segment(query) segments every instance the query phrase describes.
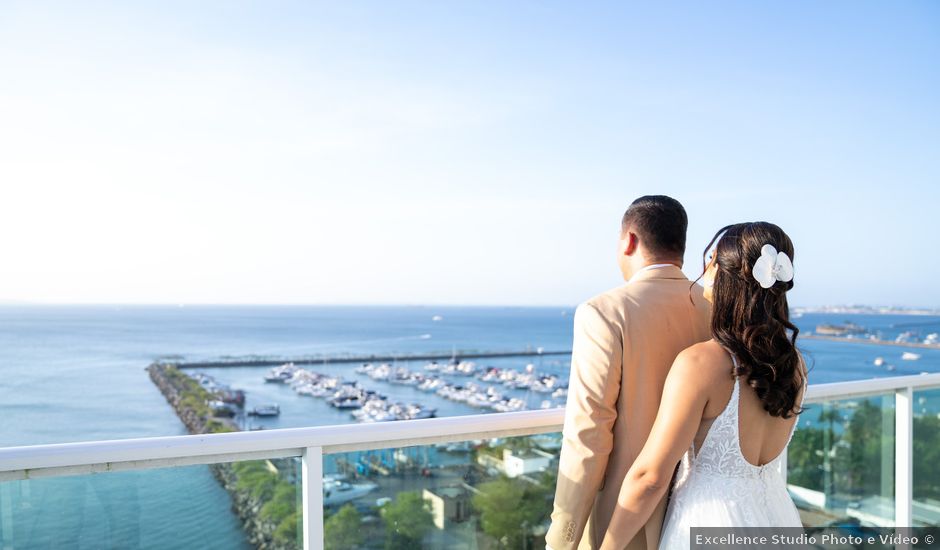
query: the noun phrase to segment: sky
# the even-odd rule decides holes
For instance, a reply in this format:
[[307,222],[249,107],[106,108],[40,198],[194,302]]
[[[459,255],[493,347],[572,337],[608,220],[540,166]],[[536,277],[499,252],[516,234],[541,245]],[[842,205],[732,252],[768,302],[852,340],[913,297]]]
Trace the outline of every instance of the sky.
[[668,194],[682,201],[691,217],[685,272],[696,277],[703,247],[721,225],[761,219],[779,224],[794,240],[795,285],[790,304],[806,306],[852,303],[940,307],[940,254],[940,3],[930,1],[614,2],[21,2],[0,0],[0,301],[48,303],[424,304],[571,305],[623,283],[614,257],[622,213],[633,199],[643,194]]

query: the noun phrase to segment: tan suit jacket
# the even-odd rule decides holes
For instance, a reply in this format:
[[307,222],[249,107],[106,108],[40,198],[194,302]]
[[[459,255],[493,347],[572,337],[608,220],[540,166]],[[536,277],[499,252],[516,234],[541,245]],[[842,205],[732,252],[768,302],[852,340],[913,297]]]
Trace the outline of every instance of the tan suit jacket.
[[[627,472],[646,442],[659,407],[665,379],[674,359],[684,348],[709,339],[709,306],[702,296],[702,287],[695,285],[690,293],[690,282],[677,266],[669,266],[639,272],[627,284],[594,297],[578,307],[574,319],[573,353],[552,522],[545,541],[553,549],[595,549],[600,545],[614,511],[621,486]],[[622,541],[628,550],[652,550],[657,549],[665,510],[665,497],[646,525],[632,541]]]

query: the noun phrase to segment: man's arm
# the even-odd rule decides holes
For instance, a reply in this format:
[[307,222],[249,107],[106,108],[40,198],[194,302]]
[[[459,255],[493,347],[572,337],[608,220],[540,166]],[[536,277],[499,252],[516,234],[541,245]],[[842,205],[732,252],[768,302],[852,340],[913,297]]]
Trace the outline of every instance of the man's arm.
[[689,448],[701,421],[708,398],[707,388],[721,382],[716,370],[703,368],[701,357],[687,350],[677,357],[666,379],[662,401],[654,425],[645,445],[629,470],[620,489],[617,504],[600,548],[604,550],[620,549],[635,536],[648,520],[668,489],[677,463]]
[[623,349],[622,330],[603,318],[594,306],[584,303],[577,308],[574,318],[574,331],[571,367],[558,475],[551,526],[546,536],[547,545],[555,550],[569,549],[577,546],[605,474],[613,439],[612,429],[617,416],[617,401],[620,389]]

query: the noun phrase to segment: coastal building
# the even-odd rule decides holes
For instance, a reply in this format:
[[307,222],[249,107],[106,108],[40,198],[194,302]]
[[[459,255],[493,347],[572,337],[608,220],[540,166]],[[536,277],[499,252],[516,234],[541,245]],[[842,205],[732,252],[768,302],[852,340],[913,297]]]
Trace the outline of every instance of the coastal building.
[[531,474],[547,470],[553,461],[554,456],[538,449],[534,449],[518,453],[513,452],[509,449],[505,449],[503,456],[503,468],[504,472],[508,477],[513,478],[524,475]]
[[501,473],[512,478],[548,470],[555,459],[556,454],[549,453],[539,449],[521,450],[508,448],[503,448],[501,457],[486,453],[482,453],[478,456],[477,463],[492,471]]
[[470,516],[471,509],[470,496],[465,488],[457,486],[449,486],[430,489],[423,489],[422,498],[429,503],[435,527],[440,530],[448,529],[453,523],[459,523],[467,520]]

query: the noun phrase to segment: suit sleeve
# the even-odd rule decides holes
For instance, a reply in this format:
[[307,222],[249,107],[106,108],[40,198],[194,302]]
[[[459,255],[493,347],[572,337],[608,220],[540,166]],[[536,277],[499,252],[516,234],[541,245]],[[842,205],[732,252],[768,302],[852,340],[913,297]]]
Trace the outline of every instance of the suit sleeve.
[[572,359],[556,490],[550,528],[546,536],[547,545],[556,550],[575,548],[580,541],[596,495],[600,489],[613,443],[613,426],[617,416],[617,401],[620,389],[622,362],[622,331],[603,318],[596,308],[587,302],[578,307],[575,314]]

